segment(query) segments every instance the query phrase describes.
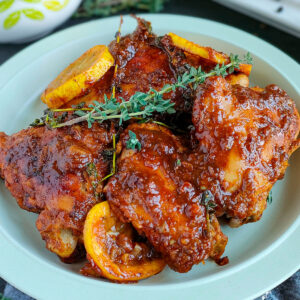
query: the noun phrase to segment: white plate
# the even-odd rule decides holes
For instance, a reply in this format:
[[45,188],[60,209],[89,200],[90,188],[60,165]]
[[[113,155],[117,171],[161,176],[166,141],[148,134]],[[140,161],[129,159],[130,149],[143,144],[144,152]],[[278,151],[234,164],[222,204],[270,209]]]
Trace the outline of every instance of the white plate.
[[[47,251],[35,227],[36,216],[20,209],[2,183],[0,187],[0,275],[16,287],[38,299],[137,299],[141,297],[147,299],[185,298],[190,299],[235,299],[252,298],[277,285],[300,267],[300,251],[299,247],[300,221],[299,215],[300,209],[300,186],[297,179],[300,166],[300,156],[298,152],[293,157],[289,168],[284,180],[277,183],[273,189],[273,202],[266,210],[261,221],[234,229],[223,227],[229,239],[225,254],[229,256],[230,263],[222,268],[211,262],[194,267],[188,274],[179,274],[167,269],[158,275],[137,284],[125,285],[114,284],[103,280],[86,278],[78,274],[79,265],[65,265],[53,254]],[[58,73],[85,50],[96,44],[107,44],[112,40],[119,23],[119,17],[113,17],[83,24],[55,34],[27,48],[0,67],[0,130],[10,134],[26,127],[36,117],[40,116],[45,107],[39,100],[40,93]],[[159,35],[172,31],[190,40],[230,53],[243,54],[249,50],[254,58],[254,66],[251,78],[253,84],[266,85],[274,82],[284,88],[295,101],[300,105],[299,92],[300,86],[299,65],[279,50],[257,38],[241,31],[225,25],[201,19],[172,15],[143,15],[152,22],[154,31]],[[135,20],[125,16],[122,34],[130,33],[135,27]]]

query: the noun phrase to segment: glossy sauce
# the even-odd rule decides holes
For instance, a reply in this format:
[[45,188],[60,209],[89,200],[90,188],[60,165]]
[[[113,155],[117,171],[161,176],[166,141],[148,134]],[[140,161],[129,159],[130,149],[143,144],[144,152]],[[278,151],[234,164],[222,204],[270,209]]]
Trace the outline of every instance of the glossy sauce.
[[198,179],[199,185],[203,185],[212,192],[218,205],[217,211],[218,215],[224,214],[235,219],[235,225],[240,225],[245,222],[258,220],[266,206],[266,199],[271,188],[277,179],[281,179],[287,166],[287,161],[292,152],[298,147],[299,116],[294,103],[281,88],[275,85],[269,85],[264,90],[259,91],[237,85],[231,86],[222,77],[213,77],[206,80],[203,86],[199,87],[193,110],[193,122],[195,126],[195,151],[202,155],[204,171]]
[[[106,148],[111,147],[113,128],[94,124],[90,130],[85,123],[69,127],[64,127],[60,129],[49,129],[45,126],[36,128],[25,129],[11,136],[6,136],[1,140],[0,163],[2,175],[5,179],[5,184],[17,200],[20,207],[29,211],[40,213],[37,222],[37,227],[44,239],[55,244],[54,237],[54,232],[59,234],[61,230],[69,230],[74,235],[80,237],[82,233],[83,225],[87,212],[101,199],[95,195],[102,193],[103,183],[94,185],[109,172],[109,163],[102,154]],[[93,164],[97,175],[89,174],[88,169],[88,164]]]
[[220,258],[228,239],[220,232],[218,222],[213,222],[208,226],[207,221],[206,207],[201,203],[202,192],[195,183],[193,162],[188,160],[188,150],[181,144],[180,140],[163,127],[152,124],[132,124],[127,129],[134,132],[142,145],[141,151],[131,150],[126,150],[126,143],[128,139],[127,130],[121,138],[123,149],[118,165],[118,173],[110,179],[105,188],[105,193],[112,208],[119,218],[124,222],[131,222],[138,232],[144,234],[157,251],[162,253],[170,267],[179,272],[187,272],[192,266],[207,258],[214,249],[218,237],[223,245],[215,256]]

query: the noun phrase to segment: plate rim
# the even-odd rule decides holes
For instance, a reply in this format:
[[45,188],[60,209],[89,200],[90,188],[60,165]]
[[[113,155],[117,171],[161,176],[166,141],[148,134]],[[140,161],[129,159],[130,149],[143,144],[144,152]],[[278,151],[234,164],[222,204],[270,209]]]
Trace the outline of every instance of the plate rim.
[[[295,266],[284,269],[287,263],[289,263],[288,256],[299,255],[299,251],[294,250],[299,248],[296,237],[300,235],[300,228],[298,228],[292,235],[288,237],[289,243],[283,243],[274,250],[275,254],[281,258],[279,270],[277,264],[278,273],[280,272],[283,274],[278,275],[278,278],[272,278],[271,282],[259,288],[254,287],[255,291],[247,291],[245,297],[241,298],[239,294],[230,294],[230,299],[235,300],[247,299],[251,300],[274,288],[298,270]],[[14,285],[14,271],[10,272],[10,277],[7,281],[30,296],[36,299],[45,299],[50,300],[54,299],[48,292],[42,291],[43,295],[37,291],[38,289],[32,289],[33,285],[25,285],[23,281],[18,280],[18,284]],[[117,293],[122,293],[122,299],[132,299],[132,292],[140,293],[144,291],[140,290],[136,291],[135,286],[131,286],[126,290],[121,289],[123,285],[114,284],[114,288],[106,289],[113,294],[106,293],[106,295],[101,295],[103,300],[110,299],[116,300],[119,299],[113,290],[117,290]],[[201,291],[202,287],[206,289],[207,283],[203,283],[192,287],[182,287],[174,289],[158,290],[159,293],[167,292],[174,300],[182,300],[182,296],[186,296],[186,292],[197,291]],[[230,275],[228,281],[230,285],[232,278],[239,276],[238,280],[246,274],[249,270],[245,268],[240,272],[236,272]],[[262,258],[248,268],[258,270],[263,273],[261,260],[265,259]],[[11,253],[20,252],[21,250],[13,245],[9,242],[7,249]],[[27,268],[31,268],[31,258],[27,256],[23,257],[22,254],[17,258],[25,258],[25,264]],[[227,285],[226,287],[227,282],[222,282],[223,279],[219,279],[216,286],[215,280],[207,284],[211,284],[215,284],[214,288],[220,284],[231,290]],[[253,288],[253,285],[251,286],[248,281],[244,286],[239,286],[240,289],[244,288],[245,290]],[[5,260],[5,255],[0,257],[0,262],[9,266],[11,263]],[[92,293],[88,299],[99,299],[97,293]],[[144,299],[153,299],[150,293],[146,293]],[[61,297],[56,295],[55,299],[62,300],[67,299],[63,296]],[[219,297],[206,297],[204,298],[213,300],[220,299]],[[156,295],[156,299],[165,299],[164,295],[160,296]],[[73,294],[71,299],[82,299],[82,297],[77,297]],[[70,287],[70,279],[67,277],[67,286]],[[98,283],[96,278],[92,282],[94,286]],[[99,287],[96,292],[102,291],[101,287]],[[40,278],[35,274],[34,280]],[[245,278],[248,279],[249,275],[247,273]],[[0,267],[0,274],[2,277],[2,271]],[[0,242],[2,235],[0,231]],[[61,273],[59,278],[63,278]],[[86,286],[90,289],[90,284]],[[290,251],[289,255],[285,255]],[[50,273],[46,273],[46,277]],[[39,276],[42,274],[39,271]],[[292,248],[289,246],[293,244]],[[269,255],[267,258],[270,259]],[[33,282],[29,281],[30,284]]]
[[[55,49],[62,46],[66,43],[62,42],[58,47],[54,44],[51,48],[51,51],[47,51],[50,49],[44,46],[45,50],[42,49],[44,45],[53,41],[61,39],[64,35],[68,34],[80,28],[93,26],[93,24],[102,23],[109,21],[114,22],[119,19],[119,15],[114,17],[104,18],[99,20],[95,20],[79,24],[68,28],[53,34],[31,45],[15,55],[2,65],[0,66],[0,88],[2,88],[11,81],[18,72],[30,64],[30,59],[33,55],[34,50],[44,50],[40,54],[43,56]],[[284,58],[284,61],[297,70],[297,66],[300,72],[300,67],[297,62],[280,50],[268,43],[248,33],[222,23],[200,18],[170,14],[139,14],[139,16],[151,19],[154,23],[153,19],[171,18],[172,19],[177,18],[186,19],[184,21],[206,23],[220,28],[220,26],[227,31],[235,32],[236,34],[241,35],[260,44]],[[219,277],[222,278],[243,269],[272,252],[290,236],[295,230],[299,230],[300,218],[299,216],[285,233],[271,245],[250,259],[220,273],[222,275],[214,274],[210,275],[206,278],[196,279],[189,282],[180,283],[175,289],[182,287],[193,286],[199,284],[199,279],[204,284],[213,280],[218,280]],[[40,263],[41,262],[57,269],[46,262],[36,257],[30,253],[24,248],[17,244],[0,226],[0,231],[9,241],[36,261]],[[300,78],[289,78],[292,76],[287,73],[291,72],[290,69],[286,69],[285,72],[280,71],[290,82],[291,84],[299,94],[300,84]],[[156,289],[174,289],[174,283],[157,286]],[[154,287],[146,286],[140,286],[136,285],[134,289],[150,290]],[[5,84],[4,78],[1,74],[7,74],[6,70],[9,70],[10,78]],[[262,57],[257,51],[251,51],[270,64],[270,58],[264,59]],[[228,41],[228,40],[214,34],[215,35],[205,34],[221,40]],[[78,274],[73,274],[65,270],[60,269],[59,271],[78,277]],[[23,63],[21,68],[16,68],[17,62],[21,60]],[[106,287],[111,286],[115,286],[115,284],[102,282]],[[197,31],[191,31],[189,27],[186,31],[197,33]],[[239,44],[230,41],[231,43],[241,47]],[[279,71],[277,66],[272,64],[274,68],[275,68]],[[122,288],[127,289],[127,288],[124,284]],[[30,56],[30,51],[33,54]],[[76,42],[77,39],[72,42]],[[124,19],[128,17],[127,15]]]

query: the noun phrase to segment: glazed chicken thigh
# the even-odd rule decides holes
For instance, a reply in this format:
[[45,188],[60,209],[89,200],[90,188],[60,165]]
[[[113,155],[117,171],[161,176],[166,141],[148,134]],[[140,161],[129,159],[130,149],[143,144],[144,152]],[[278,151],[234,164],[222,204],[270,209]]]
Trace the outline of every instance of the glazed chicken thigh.
[[[110,43],[109,48],[110,52],[114,58],[117,65],[117,71],[114,76],[115,67],[113,67],[83,95],[76,98],[65,104],[65,108],[83,102],[87,105],[93,103],[94,99],[100,102],[104,102],[104,95],[111,96],[114,85],[115,88],[115,97],[120,100],[121,98],[127,101],[137,92],[147,93],[150,89],[161,90],[166,84],[173,84],[177,82],[178,76],[182,76],[192,66],[196,68],[200,67],[207,72],[212,70],[216,65],[209,60],[188,53],[173,45],[169,35],[159,37],[152,32],[151,23],[141,18],[136,18],[138,25],[136,29],[133,33],[121,37],[119,41],[115,40]],[[194,90],[188,86],[185,88],[179,88],[171,92],[164,94],[164,99],[169,99],[174,103],[177,114],[181,117],[181,113],[191,113],[194,96]],[[237,83],[248,86],[249,82],[248,76],[239,72],[234,72],[226,77],[227,81],[231,83]],[[163,118],[167,117],[164,114]]]
[[[133,33],[120,38],[119,43],[115,40],[109,44],[109,48],[110,52],[114,58],[115,62],[118,66],[116,75],[114,77],[114,66],[94,85],[90,89],[87,94],[76,98],[66,104],[66,107],[83,102],[87,105],[95,100],[102,102],[105,94],[109,97],[112,93],[112,86],[115,86],[115,95],[117,99],[123,98],[126,102],[137,92],[142,92],[147,93],[152,88],[158,90],[162,89],[164,85],[175,83],[178,75],[175,69],[176,66],[171,63],[168,55],[160,43],[158,38],[151,30],[151,24],[145,20],[137,18],[138,25],[136,29]],[[184,91],[182,88],[177,91],[167,93],[164,97],[174,102],[177,110],[184,110],[187,99],[182,96]]]
[[76,125],[59,129],[49,129],[45,126],[26,129],[10,136],[1,133],[0,140],[0,167],[1,175],[5,180],[6,186],[17,200],[20,207],[31,212],[39,213],[36,225],[46,243],[47,248],[63,258],[67,258],[71,256],[81,238],[84,221],[87,213],[100,200],[99,195],[102,191],[103,184],[97,182],[109,172],[109,164],[103,155],[103,151],[111,145],[112,140],[113,128],[108,128],[104,125],[94,124],[90,130],[86,125]]
[[[175,136],[167,129],[161,126],[149,124],[133,124],[122,134],[119,145],[122,149],[117,165],[118,171],[109,181],[104,189],[106,197],[114,213],[124,222],[130,222],[141,235],[145,235],[157,251],[161,253],[170,267],[179,272],[187,272],[193,265],[197,264],[210,256],[218,260],[224,251],[228,238],[221,232],[218,221],[205,205],[205,194],[195,183],[193,173],[197,171],[189,157],[188,152],[179,138]],[[127,148],[129,130],[134,132],[141,145],[141,150]]]
[[266,199],[275,182],[283,177],[290,156],[299,146],[298,136],[300,123],[299,116],[294,103],[282,89],[275,85],[269,85],[264,89],[256,88],[252,89],[238,85],[230,85],[221,77],[213,77],[207,79],[205,83],[198,88],[197,94],[193,110],[193,121],[195,128],[196,150],[200,154],[204,170],[198,178],[198,184],[211,191],[217,204],[216,212],[218,216],[225,214],[227,217],[231,218],[230,225],[235,226],[259,220],[266,206]]

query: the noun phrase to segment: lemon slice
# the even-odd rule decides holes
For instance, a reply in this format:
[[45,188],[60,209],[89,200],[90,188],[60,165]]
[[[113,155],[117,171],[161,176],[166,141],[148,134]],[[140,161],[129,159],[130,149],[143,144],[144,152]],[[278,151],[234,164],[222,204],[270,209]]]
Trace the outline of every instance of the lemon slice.
[[114,64],[114,59],[105,45],[97,45],[88,50],[58,75],[48,86],[41,96],[41,100],[51,108],[57,108],[61,106],[76,97],[81,95],[107,72]]
[[89,212],[84,225],[84,243],[91,265],[95,264],[101,270],[101,276],[105,277],[111,280],[124,282],[141,280],[149,277],[162,271],[165,266],[164,260],[157,255],[153,255],[153,251],[145,242],[133,242],[133,230],[130,224],[120,222],[112,212],[107,200],[94,206]]
[[[179,36],[173,33],[170,33],[167,35],[171,38],[173,45],[191,54],[199,56],[203,58],[219,64],[225,63],[223,64],[229,63],[229,59],[228,55],[225,54],[217,51],[209,47],[204,47],[194,43]],[[249,76],[252,68],[252,64],[240,64],[239,69],[238,71],[243,73]]]

